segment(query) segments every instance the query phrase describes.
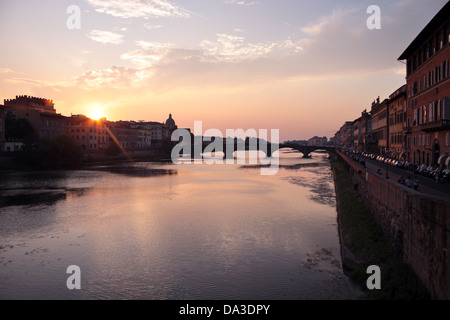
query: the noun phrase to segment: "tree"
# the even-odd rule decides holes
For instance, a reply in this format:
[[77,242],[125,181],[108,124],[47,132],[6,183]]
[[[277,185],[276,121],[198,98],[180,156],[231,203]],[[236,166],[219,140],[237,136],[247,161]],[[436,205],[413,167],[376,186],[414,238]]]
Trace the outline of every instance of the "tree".
[[105,154],[109,156],[116,156],[122,153],[122,151],[118,145],[114,142],[112,142],[105,151]]
[[5,122],[5,136],[6,140],[11,139],[23,141],[25,143],[30,143],[37,142],[38,136],[33,127],[27,119],[23,118],[18,118],[18,119],[10,117],[6,117]]
[[41,139],[38,152],[41,163],[44,167],[55,169],[67,168],[68,169],[78,168],[82,165],[83,151],[79,144],[71,137],[65,135],[61,135],[54,138],[45,138]]

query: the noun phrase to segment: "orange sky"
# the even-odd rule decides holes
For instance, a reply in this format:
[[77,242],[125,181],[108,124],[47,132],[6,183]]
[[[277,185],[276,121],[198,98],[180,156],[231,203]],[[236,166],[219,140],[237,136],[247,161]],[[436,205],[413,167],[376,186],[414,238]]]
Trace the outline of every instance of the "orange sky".
[[[59,1],[3,0],[0,5],[0,35],[5,46],[0,51],[0,100],[13,98],[17,95],[30,95],[53,99],[58,112],[66,115],[82,113],[93,117],[102,114],[110,120],[134,120],[165,121],[171,112],[179,127],[192,127],[195,120],[202,120],[204,129],[280,129],[280,140],[307,139],[315,135],[331,137],[345,121],[353,120],[379,96],[384,99],[405,83],[405,66],[396,59],[446,2],[438,0],[414,1],[410,0],[384,1],[381,5],[382,30],[369,30],[366,26],[368,1],[221,1],[169,1],[107,0]],[[69,30],[66,26],[68,5],[78,5],[81,10],[81,29]]]

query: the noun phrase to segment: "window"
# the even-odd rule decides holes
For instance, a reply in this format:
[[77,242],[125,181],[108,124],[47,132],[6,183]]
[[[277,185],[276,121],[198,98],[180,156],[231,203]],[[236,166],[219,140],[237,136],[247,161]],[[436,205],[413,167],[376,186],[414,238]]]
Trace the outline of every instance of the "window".
[[449,41],[450,35],[448,28],[448,25],[445,25],[443,28],[443,43],[444,47]]
[[436,51],[440,50],[442,46],[441,34],[439,31],[436,35],[435,39],[435,43]]
[[442,64],[442,77],[444,80],[447,76],[447,61],[444,61]]
[[428,121],[431,122],[435,119],[433,119],[433,114],[434,108],[433,103],[430,103],[429,108],[428,114],[429,118],[428,116]]
[[427,119],[427,110],[426,106],[423,106],[423,111],[422,115],[423,119],[422,118],[422,123],[425,123]]

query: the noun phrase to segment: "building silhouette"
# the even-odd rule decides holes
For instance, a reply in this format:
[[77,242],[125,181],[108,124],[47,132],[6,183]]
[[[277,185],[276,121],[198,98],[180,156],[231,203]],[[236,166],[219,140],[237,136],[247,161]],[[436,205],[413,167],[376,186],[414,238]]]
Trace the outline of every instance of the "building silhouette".
[[28,141],[24,141],[23,135],[18,135],[12,132],[8,133],[6,129],[6,123],[12,123],[16,121],[28,124],[33,134],[33,142],[37,144],[43,138],[55,138],[62,135],[67,135],[79,144],[85,153],[103,153],[113,144],[117,145],[121,151],[136,152],[149,150],[153,147],[160,147],[169,139],[172,133],[177,127],[171,113],[165,122],[125,121],[109,121],[105,118],[98,120],[94,120],[84,115],[72,115],[68,117],[57,113],[53,100],[24,95],[11,99],[5,99],[5,105],[0,107],[0,151],[20,151]]
[[[368,114],[365,110],[361,116],[353,121],[353,140],[351,148],[363,152],[368,152],[399,160],[405,160],[412,164],[419,165],[423,163],[428,165],[449,166],[450,160],[450,2],[448,2],[434,17],[416,37],[397,60],[406,60],[406,83],[396,90],[386,99],[381,102],[379,98],[374,101]],[[335,143],[337,147],[348,149],[348,145],[341,139],[336,138],[342,134],[343,126],[335,137]]]
[[411,43],[398,59],[406,60],[407,68],[407,128],[407,147],[406,151],[410,160],[416,164],[438,164],[441,155],[448,155],[450,151],[450,71],[449,67],[450,59],[450,2],[448,2],[435,16]]

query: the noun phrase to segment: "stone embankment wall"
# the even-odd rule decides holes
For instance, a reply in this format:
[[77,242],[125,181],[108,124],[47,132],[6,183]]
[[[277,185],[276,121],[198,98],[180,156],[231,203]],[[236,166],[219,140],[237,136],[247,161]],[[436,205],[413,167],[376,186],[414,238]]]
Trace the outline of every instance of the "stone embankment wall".
[[450,198],[434,197],[414,190],[384,177],[368,171],[360,164],[350,159],[342,153],[338,152],[343,159],[350,165],[349,172],[355,185],[375,219],[383,230],[386,239],[394,252],[402,257],[404,261],[410,265],[436,299],[450,299]]

